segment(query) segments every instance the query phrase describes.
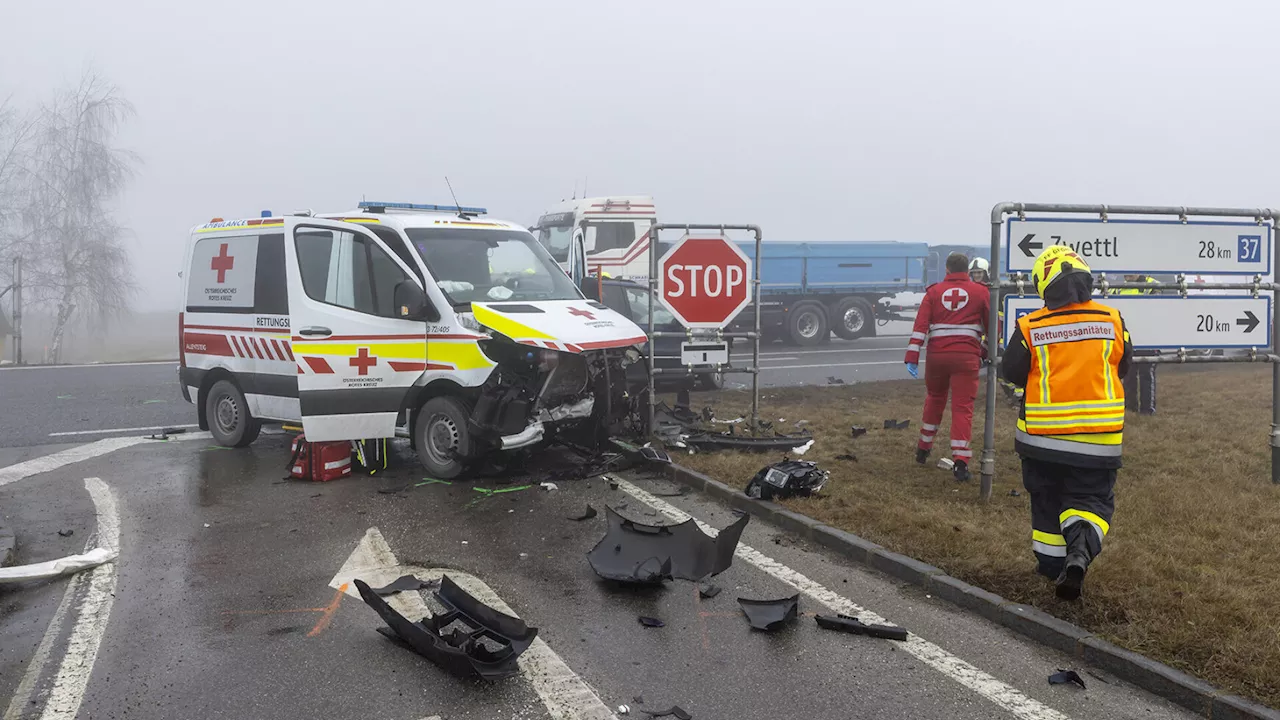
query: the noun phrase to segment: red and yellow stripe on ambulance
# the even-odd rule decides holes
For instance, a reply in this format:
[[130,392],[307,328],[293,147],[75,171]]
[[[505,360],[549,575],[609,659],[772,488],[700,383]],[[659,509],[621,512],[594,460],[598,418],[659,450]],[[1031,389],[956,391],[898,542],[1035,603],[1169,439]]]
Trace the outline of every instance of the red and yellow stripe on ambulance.
[[292,347],[297,360],[298,374],[338,375],[347,388],[379,387],[388,379],[388,374],[410,373],[420,375],[427,371],[434,377],[451,377],[464,386],[473,386],[483,382],[496,364],[481,351],[477,341],[485,336],[472,334],[428,335],[405,334],[401,335],[335,336],[321,339],[296,336],[292,338]]

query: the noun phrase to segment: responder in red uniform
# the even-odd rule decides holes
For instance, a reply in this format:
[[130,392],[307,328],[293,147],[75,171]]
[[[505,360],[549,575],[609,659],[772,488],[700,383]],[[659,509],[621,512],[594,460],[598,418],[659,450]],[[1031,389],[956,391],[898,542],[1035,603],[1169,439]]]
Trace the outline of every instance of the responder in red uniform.
[[1088,265],[1066,246],[1053,246],[1045,250],[1033,265],[1032,279],[1045,306],[1020,318],[1002,361],[1005,377],[1026,389],[1015,435],[1015,449],[1022,458],[1023,482],[1031,499],[1033,548],[1040,574],[1055,580],[1057,596],[1070,601],[1079,597],[1087,568],[1100,552],[1114,512],[1114,487],[1121,462],[1125,401],[1123,379],[1129,371],[1133,349],[1120,312],[1091,299],[1092,277]]
[[942,281],[929,287],[919,309],[905,358],[908,373],[919,378],[918,364],[920,351],[927,341],[928,349],[925,376],[928,395],[925,403],[916,457],[918,463],[925,463],[931,450],[950,392],[952,404],[952,419],[950,435],[954,477],[959,481],[969,480],[968,465],[973,455],[970,443],[974,403],[979,383],[979,371],[986,351],[980,340],[986,334],[989,308],[989,289],[973,281],[968,273],[968,257],[953,252],[946,260],[947,275]]

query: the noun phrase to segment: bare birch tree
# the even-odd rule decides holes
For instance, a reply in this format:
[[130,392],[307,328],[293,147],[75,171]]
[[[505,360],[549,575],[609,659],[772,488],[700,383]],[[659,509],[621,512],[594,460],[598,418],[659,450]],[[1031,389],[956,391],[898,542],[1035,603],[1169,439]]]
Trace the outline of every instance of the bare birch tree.
[[37,301],[56,309],[50,348],[51,359],[58,363],[67,326],[78,311],[97,323],[125,312],[136,289],[128,252],[124,244],[125,231],[113,218],[109,206],[132,177],[136,156],[113,145],[119,127],[134,111],[113,85],[90,73],[73,89],[61,93],[38,111],[29,158],[22,183],[27,189],[21,224],[30,234],[29,242],[35,256],[24,260],[24,283]]
[[0,105],[0,299],[12,288],[12,261],[18,254],[17,249],[25,236],[21,223],[21,210],[24,204],[22,177],[34,125],[33,118],[21,115],[10,98],[6,98]]

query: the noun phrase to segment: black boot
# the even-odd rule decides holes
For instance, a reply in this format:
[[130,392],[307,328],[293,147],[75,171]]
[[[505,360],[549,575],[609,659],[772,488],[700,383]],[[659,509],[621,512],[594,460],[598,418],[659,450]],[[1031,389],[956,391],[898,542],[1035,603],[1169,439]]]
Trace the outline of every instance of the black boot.
[[969,481],[971,476],[966,461],[960,460],[956,460],[953,467],[953,476],[957,482],[964,482]]
[[928,450],[918,448],[916,452],[916,462],[922,465],[926,464],[930,451]]
[[1088,565],[1088,557],[1083,553],[1073,552],[1068,554],[1063,571],[1056,580],[1056,594],[1059,599],[1070,601],[1077,600],[1081,595],[1082,587]]

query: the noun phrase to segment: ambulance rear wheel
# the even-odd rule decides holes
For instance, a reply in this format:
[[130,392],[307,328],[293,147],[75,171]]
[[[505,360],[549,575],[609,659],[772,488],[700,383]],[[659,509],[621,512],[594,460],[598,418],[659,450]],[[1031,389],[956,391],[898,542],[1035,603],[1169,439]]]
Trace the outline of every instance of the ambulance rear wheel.
[[452,479],[461,475],[467,470],[467,463],[473,452],[473,444],[468,425],[469,412],[463,403],[454,397],[433,397],[419,410],[415,427],[417,453],[424,467],[431,477],[438,479]]
[[219,445],[227,447],[246,447],[258,437],[263,424],[251,416],[244,395],[236,385],[229,380],[220,380],[213,385],[206,398],[206,416],[209,429],[214,439]]

